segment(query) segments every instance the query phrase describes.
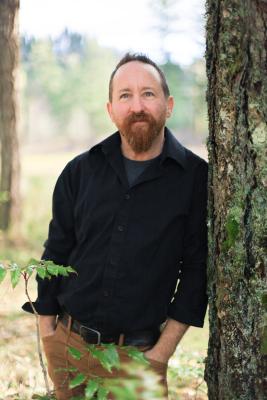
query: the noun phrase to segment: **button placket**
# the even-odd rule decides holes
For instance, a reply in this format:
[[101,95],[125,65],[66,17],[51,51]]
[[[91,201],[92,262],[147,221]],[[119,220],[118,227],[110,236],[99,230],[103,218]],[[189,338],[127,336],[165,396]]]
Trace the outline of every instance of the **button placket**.
[[115,288],[115,283],[117,279],[120,262],[120,259],[123,247],[123,243],[125,239],[129,215],[130,215],[131,201],[129,203],[130,195],[127,191],[123,196],[119,211],[114,220],[114,226],[111,237],[110,242],[110,250],[109,255],[106,266],[104,272],[102,288],[102,292],[101,301],[106,311],[102,313],[106,324],[108,325],[108,311],[107,307],[113,307],[113,295]]

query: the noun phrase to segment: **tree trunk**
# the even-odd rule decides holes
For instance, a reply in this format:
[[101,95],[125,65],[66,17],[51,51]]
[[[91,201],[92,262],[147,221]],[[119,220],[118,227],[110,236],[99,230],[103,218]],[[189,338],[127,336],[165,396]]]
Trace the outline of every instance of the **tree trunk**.
[[209,400],[259,400],[267,398],[267,329],[266,246],[267,242],[266,221],[266,194],[267,178],[266,174],[267,90],[267,0],[207,0],[207,46],[206,55],[208,86],[207,95],[209,118],[209,139],[208,143],[210,164],[209,187],[209,255],[208,278],[210,333],[208,355],[206,362],[205,378],[208,385]]
[[0,230],[7,231],[10,226],[18,228],[18,224],[20,219],[20,207],[19,184],[20,171],[19,154],[19,149],[16,126],[17,126],[16,87],[16,73],[19,49],[17,24],[19,4],[19,0],[2,0],[0,3],[0,132],[1,154],[0,200]]

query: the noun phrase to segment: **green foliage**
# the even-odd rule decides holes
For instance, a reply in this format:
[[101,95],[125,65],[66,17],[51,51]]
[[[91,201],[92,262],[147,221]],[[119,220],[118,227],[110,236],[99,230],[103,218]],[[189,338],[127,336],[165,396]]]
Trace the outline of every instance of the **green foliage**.
[[82,356],[82,353],[77,349],[70,346],[68,347],[68,351],[73,358],[77,360],[80,360]]
[[5,203],[9,201],[10,197],[10,193],[7,191],[0,191],[0,204],[3,203]]
[[52,276],[68,276],[72,273],[76,273],[76,271],[70,266],[65,267],[65,266],[55,264],[51,261],[42,260],[38,260],[31,258],[23,267],[14,262],[7,260],[0,262],[0,283],[2,282],[7,274],[7,271],[10,271],[10,277],[13,290],[19,282],[22,276],[27,282],[35,270],[37,274],[41,279],[49,278],[50,280]]
[[117,400],[136,400],[136,391],[139,385],[140,385],[140,381],[137,380],[139,379],[130,378],[132,379],[125,379],[121,380],[117,379],[112,379],[108,380],[107,384],[110,392],[114,395]]
[[132,358],[135,361],[139,362],[144,365],[149,365],[149,361],[145,358],[144,354],[136,349],[137,348],[132,347],[128,346],[130,347],[124,347],[127,352],[128,356]]
[[[90,40],[77,34],[66,31],[54,40],[42,39],[35,40],[28,44],[24,37],[21,44],[23,48],[24,58],[23,66],[25,73],[24,108],[28,107],[28,103],[33,102],[37,99],[47,103],[52,120],[57,121],[58,133],[68,136],[69,126],[73,117],[78,110],[88,117],[88,124],[86,128],[89,134],[92,129],[100,134],[107,130],[113,129],[107,114],[104,110],[104,106],[107,100],[108,82],[111,66],[116,64],[116,56],[111,50],[100,47],[94,40]],[[84,136],[84,131],[79,133]]]
[[[22,98],[23,115],[28,116],[32,105],[42,104],[42,115],[47,115],[49,126],[54,127],[48,130],[50,136],[64,135],[66,139],[77,139],[77,134],[83,139],[91,134],[102,135],[106,132],[111,132],[115,129],[105,110],[105,104],[108,98],[108,82],[112,70],[118,62],[118,56],[114,50],[101,47],[95,40],[66,30],[56,39],[32,39],[22,38],[21,44],[22,52],[22,65],[24,77],[24,84]],[[181,130],[190,131],[198,135],[205,136],[207,131],[207,115],[205,97],[206,81],[204,60],[198,60],[188,68],[183,68],[167,59],[166,63],[161,66],[166,75],[172,95],[175,97],[175,107],[172,118],[168,121],[168,126],[175,131]],[[39,119],[35,120],[33,133],[28,133],[29,125],[26,120],[24,124],[27,134],[40,136],[38,130],[42,131],[42,125],[39,129]],[[81,127],[74,122],[81,117]]]
[[0,263],[0,283],[3,281],[7,273],[7,271],[2,263],[1,265]]
[[75,376],[76,377],[72,379],[69,384],[70,389],[72,389],[78,386],[79,386],[85,382],[86,378],[86,377],[83,373],[79,373]]
[[107,397],[109,393],[109,390],[102,386],[100,387],[99,388],[97,392],[97,399],[100,400],[107,400]]
[[96,393],[99,388],[99,385],[97,381],[95,380],[89,380],[87,383],[85,390],[85,398],[87,399],[91,399],[95,393]]
[[11,263],[10,268],[10,272],[11,282],[13,289],[15,288],[18,283],[20,279],[21,273],[21,268],[15,263]]
[[84,396],[74,396],[69,399],[71,400],[84,400]]
[[112,368],[117,368],[117,370],[120,366],[119,356],[116,348],[114,344],[104,344],[102,345],[103,349],[99,349],[94,345],[88,345],[87,348],[91,355],[99,360],[102,366],[110,372],[112,371]]

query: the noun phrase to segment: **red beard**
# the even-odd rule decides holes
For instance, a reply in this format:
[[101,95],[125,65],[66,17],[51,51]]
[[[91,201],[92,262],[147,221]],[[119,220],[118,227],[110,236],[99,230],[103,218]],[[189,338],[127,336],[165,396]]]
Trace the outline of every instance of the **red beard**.
[[165,114],[162,113],[157,120],[149,114],[143,111],[139,113],[133,113],[126,118],[123,123],[119,128],[120,132],[125,138],[132,149],[136,153],[142,153],[148,151],[151,147],[156,138],[159,136],[165,124]]

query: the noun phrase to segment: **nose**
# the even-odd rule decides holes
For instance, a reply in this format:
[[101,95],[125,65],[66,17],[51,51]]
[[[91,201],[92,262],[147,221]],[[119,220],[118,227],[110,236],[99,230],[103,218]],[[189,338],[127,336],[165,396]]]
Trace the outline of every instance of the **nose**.
[[140,96],[137,95],[132,97],[131,106],[131,111],[137,113],[138,113],[144,110],[144,108],[142,100],[140,97]]

